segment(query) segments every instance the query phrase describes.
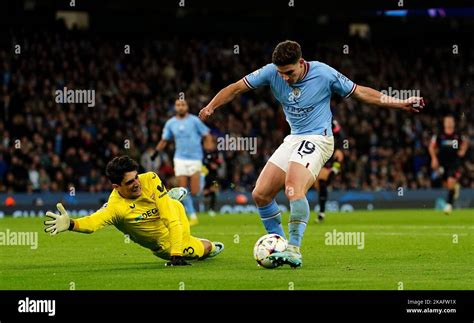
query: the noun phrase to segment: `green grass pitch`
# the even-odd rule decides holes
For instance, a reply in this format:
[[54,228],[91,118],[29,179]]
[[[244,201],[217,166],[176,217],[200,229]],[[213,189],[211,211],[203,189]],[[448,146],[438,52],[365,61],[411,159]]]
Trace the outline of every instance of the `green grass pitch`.
[[[192,227],[192,235],[226,243],[225,251],[216,258],[194,262],[192,267],[164,267],[165,261],[153,256],[151,252],[132,242],[127,243],[122,233],[112,227],[105,228],[90,235],[70,232],[51,237],[43,232],[43,218],[0,218],[0,231],[37,231],[39,236],[38,247],[35,251],[28,246],[0,246],[0,290],[105,290],[179,290],[347,290],[396,290],[402,287],[406,290],[474,290],[474,278],[472,274],[474,259],[474,210],[456,210],[449,217],[432,210],[399,210],[359,211],[352,213],[328,213],[324,224],[309,223],[303,241],[303,267],[295,270],[287,266],[271,270],[258,267],[252,256],[253,245],[265,232],[257,214],[235,215],[201,216],[199,225]],[[353,245],[327,245],[325,234],[334,230],[341,232],[363,232],[365,240],[363,250]],[[283,219],[286,225],[288,213]],[[316,217],[313,213],[311,221]]]

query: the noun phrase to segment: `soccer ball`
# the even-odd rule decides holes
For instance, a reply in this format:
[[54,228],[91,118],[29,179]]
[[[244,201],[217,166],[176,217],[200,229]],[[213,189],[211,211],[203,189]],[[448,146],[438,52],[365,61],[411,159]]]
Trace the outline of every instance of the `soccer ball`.
[[286,250],[288,243],[284,238],[277,234],[267,234],[258,239],[254,247],[254,257],[259,265],[265,268],[273,268],[277,267],[268,258],[272,253],[279,252]]

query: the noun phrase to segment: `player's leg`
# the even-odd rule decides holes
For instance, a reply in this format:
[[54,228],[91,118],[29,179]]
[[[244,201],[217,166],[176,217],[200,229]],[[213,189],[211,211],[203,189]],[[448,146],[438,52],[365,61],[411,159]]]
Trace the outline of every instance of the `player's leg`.
[[446,214],[450,214],[452,212],[456,187],[457,183],[457,179],[453,176],[449,176],[447,179],[446,184],[448,191],[447,203],[444,209],[444,213]]
[[[192,201],[191,204],[196,205],[199,207],[199,205],[201,201],[201,173],[202,172],[198,171],[192,174],[189,178],[190,182],[190,196]],[[194,206],[193,207],[194,212],[193,212],[189,215],[190,225],[194,225],[198,223],[196,212]]]
[[307,191],[313,184],[323,166],[329,159],[333,153],[334,145],[333,137],[319,136],[306,136],[302,138],[298,136],[298,142],[290,158],[288,169],[285,180],[285,193],[290,202],[289,240],[287,250],[281,253],[275,253],[270,256],[271,260],[278,264],[288,264],[293,267],[297,267],[301,266],[302,262],[300,250],[302,240],[310,214],[309,204],[306,195]]
[[318,213],[318,217],[317,222],[322,222],[325,217],[325,210],[328,194],[328,187],[334,177],[340,173],[341,169],[341,165],[344,158],[344,153],[339,149],[335,149],[332,159],[332,165],[329,167],[323,167],[320,172],[316,181],[318,188],[319,203],[320,209]]
[[305,167],[299,163],[290,161],[288,171],[285,182],[285,193],[290,203],[289,239],[289,249],[293,249],[299,253],[299,248],[301,245],[302,238],[308,222],[310,214],[310,210],[308,201],[306,197],[307,190],[314,184],[314,175]]
[[182,204],[174,200],[172,200],[171,202],[173,210],[178,213],[180,221],[182,225],[183,235],[183,256],[188,259],[204,259],[208,257],[213,257],[222,252],[224,248],[224,244],[220,242],[212,242],[206,239],[197,238],[191,235],[190,228],[190,224],[186,215],[185,210]]
[[208,204],[207,209],[209,211],[207,211],[210,216],[215,216],[216,214],[215,210],[216,208],[217,189],[217,185],[215,182],[213,183],[206,184],[205,193],[203,193],[203,196],[206,196]]
[[[183,204],[186,210],[187,215],[191,218],[191,216],[196,217],[196,213],[194,208],[193,201],[191,194],[190,195],[188,190],[188,193],[186,197],[181,201]],[[178,186],[188,188],[188,176],[180,175],[181,176],[177,176]]]
[[208,258],[214,257],[221,253],[224,249],[224,244],[221,242],[215,242],[217,241],[212,242],[206,239],[200,238],[198,238],[198,239],[204,247],[204,251],[203,255],[198,259],[201,260]]
[[283,142],[272,155],[264,167],[257,180],[256,185],[252,193],[252,196],[258,208],[258,211],[267,233],[274,233],[286,238],[281,222],[281,211],[274,198],[279,191],[284,188],[284,185],[286,174],[288,167],[288,162],[294,148],[291,142],[291,136],[287,136]]
[[189,236],[187,240],[184,241],[183,257],[190,260],[203,260],[207,258],[211,258],[216,256],[221,253],[224,249],[224,244],[221,242],[212,242],[206,239],[198,238],[193,236]]
[[329,183],[329,178],[332,172],[332,170],[328,168],[324,167],[323,167],[320,172],[316,181],[318,184],[317,186],[319,187],[318,194],[319,209],[317,222],[321,222],[324,220],[325,216],[325,210],[328,194],[328,192],[327,187]]
[[[174,165],[175,175],[178,181],[178,185],[182,187],[188,188],[189,193],[186,197],[182,202],[186,209],[186,213],[190,220],[192,225],[197,223],[196,209],[195,211],[191,189],[191,184],[189,178],[201,171],[202,163],[198,160],[196,161],[192,160],[188,160],[174,159]],[[187,185],[190,184],[190,186]]]
[[279,191],[284,187],[285,176],[285,172],[279,167],[272,162],[268,161],[257,179],[256,185],[252,193],[252,196],[257,206],[260,217],[267,233],[274,233],[286,238],[281,222],[281,211],[274,198]]
[[206,176],[205,181],[205,185],[206,195],[208,199],[209,204],[208,207],[208,212],[210,216],[214,216],[215,215],[216,203],[217,193],[219,189],[219,185],[218,183],[217,176],[212,172],[211,172]]

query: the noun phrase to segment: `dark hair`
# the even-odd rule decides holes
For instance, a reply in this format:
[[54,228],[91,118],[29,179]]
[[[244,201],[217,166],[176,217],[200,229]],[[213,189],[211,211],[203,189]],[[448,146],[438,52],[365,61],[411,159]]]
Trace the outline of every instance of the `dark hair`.
[[138,170],[138,163],[134,160],[128,156],[124,155],[125,156],[115,157],[109,162],[106,167],[106,175],[110,181],[114,184],[120,185],[123,179],[125,173]]
[[279,43],[275,48],[272,55],[272,61],[275,65],[280,66],[297,63],[302,56],[301,46],[297,42],[289,40]]

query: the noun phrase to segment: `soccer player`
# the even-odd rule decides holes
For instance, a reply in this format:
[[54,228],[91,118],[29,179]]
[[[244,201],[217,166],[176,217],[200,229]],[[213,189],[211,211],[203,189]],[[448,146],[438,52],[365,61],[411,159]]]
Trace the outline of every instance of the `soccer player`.
[[442,174],[444,184],[448,190],[447,202],[443,211],[446,214],[450,214],[452,211],[454,199],[459,195],[459,186],[458,181],[461,174],[460,170],[461,160],[465,155],[469,145],[468,139],[455,131],[455,121],[453,116],[445,116],[443,119],[443,132],[439,135],[433,135],[429,147],[429,153],[431,157],[431,166],[432,170]]
[[200,176],[202,167],[203,151],[202,139],[206,149],[212,149],[213,139],[209,129],[201,120],[194,115],[190,114],[187,102],[183,99],[178,99],[175,103],[176,116],[170,119],[166,122],[164,127],[161,141],[157,144],[155,153],[152,157],[152,161],[164,149],[170,140],[174,139],[176,147],[174,155],[174,169],[178,182],[178,187],[190,187],[190,194],[182,201],[189,217],[189,221],[191,226],[198,223],[196,212],[193,202],[194,197],[197,201],[197,205],[199,205],[201,187],[200,183],[201,179]]
[[333,68],[319,61],[307,61],[303,59],[300,45],[294,41],[287,40],[278,44],[272,53],[272,62],[222,89],[199,113],[200,118],[204,120],[210,117],[216,109],[234,99],[237,95],[262,86],[269,86],[277,100],[282,104],[291,132],[270,158],[257,179],[252,195],[264,225],[268,233],[275,233],[285,237],[281,222],[281,213],[274,197],[283,187],[290,203],[289,244],[285,252],[271,254],[270,259],[279,265],[288,264],[293,267],[302,266],[302,258],[300,248],[303,236],[310,214],[306,193],[313,184],[321,169],[333,153],[334,141],[331,124],[332,118],[330,99],[333,93],[346,98],[352,96],[362,102],[387,108],[417,112],[424,106],[422,97],[412,97],[406,100],[402,100],[387,96],[371,88],[357,85]]
[[342,164],[344,159],[344,154],[342,150],[342,143],[343,139],[342,128],[336,120],[332,120],[332,130],[334,138],[334,152],[332,158],[322,167],[316,180],[314,186],[318,191],[320,209],[319,209],[317,222],[322,222],[325,217],[325,208],[327,200],[328,194],[328,187],[333,177],[340,173]]
[[[205,239],[199,239],[191,236],[190,229],[183,205],[178,201],[186,193],[184,189],[178,188],[174,189],[168,193],[164,185],[156,174],[152,172],[137,174],[138,164],[128,156],[122,156],[111,159],[106,168],[106,175],[112,184],[113,190],[106,204],[96,212],[88,216],[76,219],[70,219],[62,204],[58,203],[57,207],[61,214],[61,216],[49,211],[45,214],[53,220],[45,220],[45,232],[53,235],[67,230],[85,233],[92,233],[107,225],[113,225],[122,232],[130,236],[131,240],[152,251],[156,256],[169,261],[165,265],[170,266],[189,265],[188,259],[203,259],[216,256],[223,250],[224,246],[221,242],[211,242]],[[174,200],[168,195],[174,193]]]
[[210,216],[214,216],[216,207],[216,200],[217,194],[219,190],[218,173],[218,169],[222,162],[222,161],[217,150],[215,151],[210,151],[206,152],[204,160],[204,164],[205,174],[203,195],[209,199],[209,205],[208,212]]

